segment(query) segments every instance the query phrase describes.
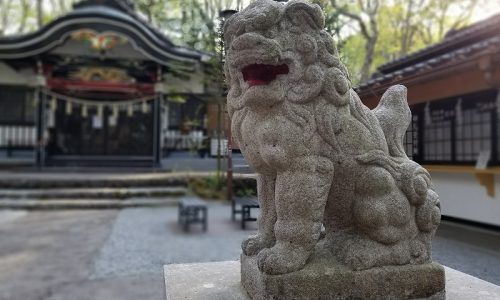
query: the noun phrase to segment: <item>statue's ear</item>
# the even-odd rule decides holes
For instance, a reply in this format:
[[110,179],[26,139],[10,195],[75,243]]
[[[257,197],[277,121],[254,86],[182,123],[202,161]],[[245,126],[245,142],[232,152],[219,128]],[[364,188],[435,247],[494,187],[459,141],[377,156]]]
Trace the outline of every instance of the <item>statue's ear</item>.
[[286,3],[285,14],[287,18],[293,25],[298,26],[308,26],[312,29],[317,30],[322,30],[325,26],[325,18],[322,10],[320,6],[316,4],[312,5],[299,0],[293,1]]

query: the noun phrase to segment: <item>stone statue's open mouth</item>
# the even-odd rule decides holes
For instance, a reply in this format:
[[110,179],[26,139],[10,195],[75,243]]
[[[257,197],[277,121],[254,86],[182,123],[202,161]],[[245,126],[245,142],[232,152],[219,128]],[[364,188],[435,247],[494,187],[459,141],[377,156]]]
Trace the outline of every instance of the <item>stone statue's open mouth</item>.
[[285,64],[279,65],[255,64],[245,66],[242,70],[244,80],[249,84],[249,87],[262,85],[266,85],[275,80],[278,75],[288,74],[289,70],[288,65]]

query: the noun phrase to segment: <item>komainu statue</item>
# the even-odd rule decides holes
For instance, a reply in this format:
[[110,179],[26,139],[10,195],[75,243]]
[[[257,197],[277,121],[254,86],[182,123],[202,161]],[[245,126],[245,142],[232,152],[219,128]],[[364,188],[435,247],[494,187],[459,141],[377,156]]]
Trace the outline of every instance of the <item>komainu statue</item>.
[[332,38],[324,29],[325,23],[323,12],[319,6],[296,0],[284,3],[267,0],[256,0],[245,9],[227,20],[224,33],[227,57],[224,69],[229,86],[228,105],[233,136],[249,164],[257,173],[258,194],[261,212],[258,224],[258,234],[242,242],[243,258],[257,265],[259,276],[280,275],[299,271],[307,266],[315,252],[327,253],[343,268],[355,272],[389,266],[432,265],[443,276],[441,266],[431,263],[431,240],[440,222],[440,206],[438,196],[433,190],[429,173],[405,155],[403,139],[412,117],[406,99],[406,87],[399,85],[388,89],[374,110],[366,108],[352,88],[347,70],[340,60]]

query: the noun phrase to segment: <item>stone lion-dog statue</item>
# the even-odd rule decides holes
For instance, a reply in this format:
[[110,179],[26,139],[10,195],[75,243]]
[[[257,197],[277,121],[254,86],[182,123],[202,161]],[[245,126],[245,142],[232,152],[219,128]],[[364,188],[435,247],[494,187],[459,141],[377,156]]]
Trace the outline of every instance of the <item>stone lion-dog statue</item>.
[[433,191],[429,173],[405,155],[403,139],[412,117],[406,99],[406,87],[399,85],[389,88],[382,97],[378,106],[372,110],[363,105],[352,87],[346,67],[342,64],[332,37],[324,30],[325,22],[321,7],[301,1],[277,2],[269,0],[258,0],[226,21],[224,33],[226,52],[225,74],[229,87],[227,104],[233,136],[247,161],[257,174],[257,187],[261,213],[258,223],[258,233],[241,243],[245,256],[257,256],[258,266],[261,272],[273,275],[289,273],[303,268],[319,240],[324,240],[336,259],[353,270],[361,270],[390,265],[424,264],[431,261],[431,240],[440,222],[440,206],[437,194]]

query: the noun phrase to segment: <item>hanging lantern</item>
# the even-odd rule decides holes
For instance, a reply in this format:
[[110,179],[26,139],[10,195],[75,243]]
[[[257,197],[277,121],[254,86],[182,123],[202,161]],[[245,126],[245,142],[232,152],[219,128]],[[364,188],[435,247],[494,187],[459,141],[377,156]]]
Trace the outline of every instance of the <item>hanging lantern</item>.
[[117,119],[119,116],[119,109],[118,105],[114,105],[112,109],[112,116]]
[[97,116],[102,119],[103,115],[103,105],[98,105],[97,110]]
[[81,117],[83,118],[87,118],[88,116],[88,108],[86,104],[82,104],[81,111]]
[[142,111],[145,115],[146,114],[149,112],[149,106],[147,101],[143,101],[142,104]]
[[53,96],[50,101],[50,110],[54,112],[57,110],[57,99]]
[[54,128],[55,126],[55,111],[51,110],[47,112],[47,128]]
[[113,127],[117,125],[119,113],[119,108],[117,105],[113,105],[111,109],[112,109],[112,111],[108,118],[108,125],[111,127]]
[[133,117],[134,112],[134,108],[132,103],[130,103],[127,108],[127,113],[128,117]]
[[65,113],[68,115],[71,115],[72,113],[73,107],[72,102],[68,101],[66,101],[66,109]]

